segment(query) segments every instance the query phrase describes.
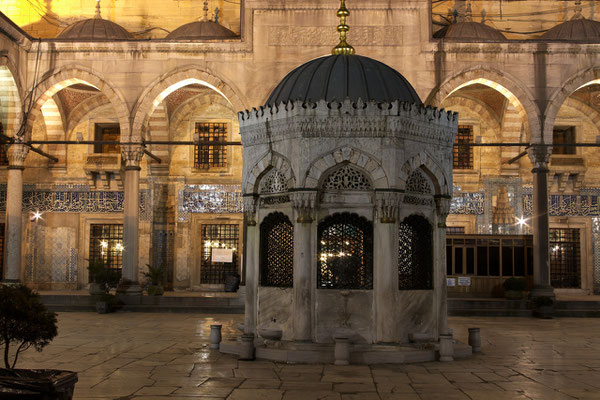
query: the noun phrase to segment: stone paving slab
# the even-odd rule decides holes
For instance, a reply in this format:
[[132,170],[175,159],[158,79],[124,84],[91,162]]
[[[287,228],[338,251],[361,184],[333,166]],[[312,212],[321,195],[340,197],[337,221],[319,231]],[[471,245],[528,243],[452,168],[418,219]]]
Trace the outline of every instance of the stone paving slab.
[[467,327],[481,327],[482,352],[471,358],[447,363],[433,362],[399,365],[352,365],[348,366],[287,364],[264,361],[241,361],[208,348],[210,325],[216,323],[223,324],[223,337],[233,337],[238,334],[236,327],[244,317],[237,315],[167,314],[121,313],[102,315],[87,313],[59,313],[59,335],[43,352],[27,351],[21,357],[18,368],[59,368],[78,372],[79,381],[75,388],[74,399],[110,399],[127,400],[180,399],[341,400],[391,400],[432,399],[503,400],[600,399],[600,319],[565,318],[546,320],[520,318],[452,317],[449,322],[458,341],[467,342]]

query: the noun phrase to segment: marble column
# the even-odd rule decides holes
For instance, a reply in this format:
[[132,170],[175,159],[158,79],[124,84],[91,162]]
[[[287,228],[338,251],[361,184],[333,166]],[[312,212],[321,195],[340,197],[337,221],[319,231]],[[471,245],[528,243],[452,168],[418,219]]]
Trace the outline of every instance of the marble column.
[[438,317],[438,334],[448,334],[448,309],[447,292],[446,249],[446,221],[450,210],[451,196],[447,195],[440,195],[435,197],[436,207],[437,229],[435,226],[433,238],[434,242],[434,286],[436,294],[437,304],[439,304]]
[[138,281],[139,243],[139,201],[140,191],[139,187],[140,173],[141,168],[140,164],[143,154],[143,147],[140,145],[122,145],[122,159],[125,164],[124,191],[124,204],[123,255],[122,278],[117,290],[119,293],[131,295],[141,295],[142,291]]
[[532,219],[534,263],[533,268],[533,287],[531,293],[531,297],[547,296],[554,297],[554,291],[550,284],[549,229],[548,196],[548,184],[547,180],[548,172],[548,164],[550,156],[550,147],[541,145],[534,144],[528,150],[530,158],[534,166],[532,170],[533,176],[533,212]]
[[377,213],[374,224],[374,283],[373,281],[376,336],[375,341],[379,343],[393,343],[399,341],[397,323],[395,316],[397,305],[398,279],[398,238],[397,234],[398,226],[397,221],[399,206],[402,199],[402,193],[389,191],[376,191],[376,209]]
[[302,341],[307,342],[312,341],[313,298],[312,293],[311,272],[316,258],[313,253],[314,245],[312,236],[314,220],[313,213],[315,208],[316,196],[316,191],[301,191],[292,193],[291,199],[296,215],[296,222],[294,226],[293,287],[293,315],[294,337],[295,341]]
[[4,269],[3,282],[20,282],[21,277],[22,247],[23,240],[22,235],[22,209],[23,177],[24,163],[29,149],[25,145],[18,143],[14,143],[8,148],[7,155],[9,163],[8,170],[6,211],[5,228]]
[[245,269],[246,275],[245,280],[246,284],[245,305],[244,334],[256,334],[257,322],[257,303],[259,271],[259,243],[260,233],[257,224],[257,217],[256,213],[258,199],[253,195],[245,195],[243,200],[244,204],[244,208],[246,229]]

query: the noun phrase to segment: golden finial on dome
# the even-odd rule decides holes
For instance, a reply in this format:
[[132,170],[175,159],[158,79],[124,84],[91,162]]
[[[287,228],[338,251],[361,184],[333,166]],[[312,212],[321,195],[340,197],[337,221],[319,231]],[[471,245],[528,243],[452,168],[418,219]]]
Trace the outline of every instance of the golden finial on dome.
[[203,8],[204,14],[201,20],[203,22],[209,21],[208,13],[209,9],[208,5],[208,1],[204,1],[204,6]]
[[96,9],[95,18],[99,19],[103,18],[101,16],[100,4],[100,0],[96,0]]
[[340,19],[340,23],[337,28],[337,30],[340,34],[340,41],[338,45],[332,49],[332,55],[350,55],[355,54],[355,49],[350,45],[346,41],[346,32],[350,29],[348,25],[346,25],[346,19],[350,13],[346,7],[345,0],[340,0],[340,7],[337,12],[337,15]]

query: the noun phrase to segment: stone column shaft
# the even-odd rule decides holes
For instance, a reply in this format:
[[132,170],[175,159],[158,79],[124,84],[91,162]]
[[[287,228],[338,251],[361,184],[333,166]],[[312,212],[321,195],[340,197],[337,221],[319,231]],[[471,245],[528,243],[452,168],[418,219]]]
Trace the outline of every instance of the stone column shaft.
[[315,204],[316,192],[297,192],[292,195],[292,203],[296,211],[297,218],[294,227],[294,250],[293,309],[294,339],[297,341],[312,341],[312,329],[313,309],[311,277],[312,267],[316,258],[313,252],[313,240],[312,236],[314,220],[312,214]]
[[256,219],[256,199],[253,197],[244,197],[244,210],[246,218],[246,250],[245,271],[246,275],[245,280],[246,284],[245,301],[245,307],[244,334],[256,334],[257,324],[257,305],[259,265],[259,242],[260,234]]
[[436,218],[438,223],[437,230],[434,225],[433,245],[434,255],[434,286],[439,297],[438,334],[448,334],[448,310],[447,291],[446,250],[446,222],[450,209],[451,196],[440,195],[435,197],[436,205]]
[[375,341],[379,343],[391,343],[399,341],[398,332],[396,325],[395,310],[397,306],[398,278],[397,229],[398,231],[397,218],[398,211],[402,198],[402,193],[382,191],[376,193],[377,216],[374,225],[374,258],[373,262],[374,268],[374,303],[376,334]]
[[7,198],[5,228],[4,269],[4,282],[19,282],[21,278],[22,245],[23,241],[22,234],[22,208],[23,178],[24,162],[28,152],[28,148],[24,145],[20,144],[12,144],[8,150],[7,155],[9,160],[7,190]]
[[545,296],[553,296],[553,289],[550,284],[549,229],[548,194],[547,176],[549,171],[547,167],[550,155],[549,150],[546,146],[533,145],[530,149],[529,155],[534,165],[532,170],[533,176],[533,212],[532,219],[534,262],[533,268],[534,272],[533,280],[534,284],[532,292],[532,297]]
[[123,253],[122,280],[118,290],[123,293],[130,294],[141,294],[141,289],[138,282],[139,240],[139,196],[140,164],[143,154],[143,148],[138,145],[123,146],[122,154],[125,161],[124,196],[124,206]]

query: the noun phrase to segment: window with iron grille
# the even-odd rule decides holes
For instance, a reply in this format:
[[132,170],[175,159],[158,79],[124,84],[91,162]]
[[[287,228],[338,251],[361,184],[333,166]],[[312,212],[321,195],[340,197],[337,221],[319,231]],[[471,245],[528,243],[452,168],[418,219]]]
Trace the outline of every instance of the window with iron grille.
[[268,215],[263,221],[260,226],[260,236],[261,250],[260,254],[261,276],[261,286],[293,287],[293,226],[288,217],[282,213],[276,212]]
[[117,270],[121,270],[122,266],[123,240],[123,224],[90,224],[89,259],[90,263],[100,261],[108,268]]
[[433,288],[433,275],[432,228],[429,222],[424,217],[413,215],[406,218],[399,225],[398,268],[399,290],[427,290]]
[[[203,244],[201,254],[201,284],[224,284],[226,276],[238,274],[238,260],[239,228],[238,224],[203,224],[201,227],[201,233]],[[232,254],[231,262],[213,262],[212,252],[215,248],[231,250]]]
[[[576,143],[575,127],[571,126],[563,127],[559,127],[555,126],[553,130],[553,144],[572,144]],[[552,154],[569,155],[576,155],[576,147],[572,146],[556,146],[552,148]]]
[[[227,167],[227,147],[223,145],[202,144],[194,146],[194,165],[196,168],[207,169],[213,167]],[[195,127],[195,131],[200,142],[225,142],[227,139],[227,123],[196,123]]]
[[461,227],[457,226],[452,227],[448,226],[447,228],[446,226],[446,234],[464,234],[465,232],[465,227]]
[[317,287],[323,289],[372,289],[373,271],[372,261],[373,257],[373,230],[371,222],[353,213],[336,213],[326,218],[318,224],[318,255]]
[[580,230],[568,228],[551,228],[549,231],[550,257],[551,271],[551,285],[556,288],[580,288],[581,284],[580,275],[581,275],[580,258]]
[[3,259],[4,253],[4,245],[5,229],[5,225],[4,223],[0,223],[0,278],[4,280],[4,263],[3,265],[4,257]]
[[[453,169],[473,169],[473,146],[453,146]],[[462,144],[473,143],[473,127],[469,125],[459,125],[457,134],[455,144]]]
[[[109,141],[120,142],[120,125],[117,123],[95,123],[95,141]],[[94,153],[120,154],[120,145],[116,144],[109,144],[96,143],[94,146]]]

